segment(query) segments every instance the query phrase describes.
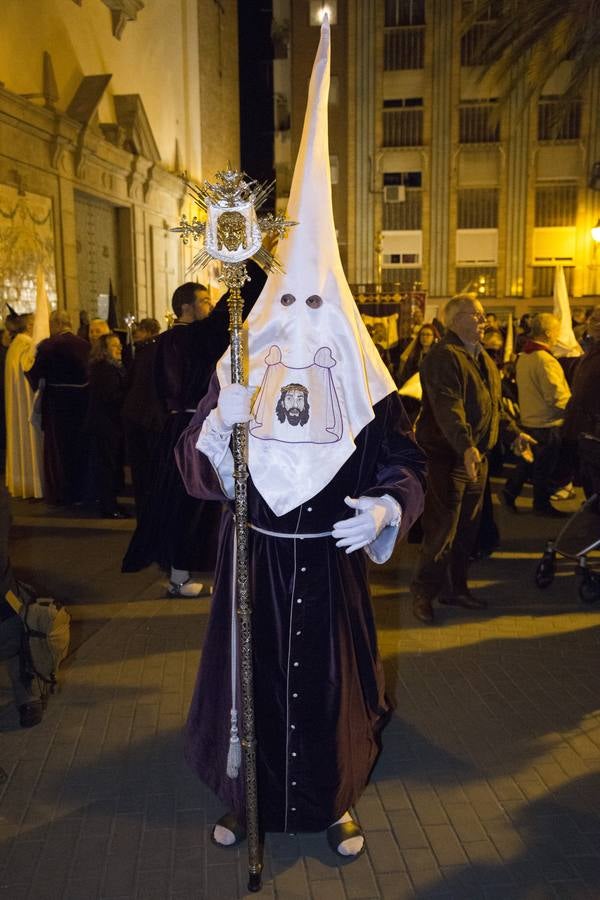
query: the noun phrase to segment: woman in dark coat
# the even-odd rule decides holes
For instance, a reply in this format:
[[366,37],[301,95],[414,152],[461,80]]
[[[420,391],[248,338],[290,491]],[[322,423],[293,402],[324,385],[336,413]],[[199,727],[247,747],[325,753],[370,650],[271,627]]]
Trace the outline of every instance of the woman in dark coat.
[[126,514],[117,506],[117,494],[122,486],[123,474],[123,447],[122,408],[125,396],[125,371],[121,361],[123,347],[116,334],[110,333],[101,336],[93,346],[90,356],[89,389],[89,403],[84,429],[90,438],[90,457],[91,491],[93,498],[99,505],[101,515],[106,518],[125,518]]
[[421,361],[434,344],[438,342],[440,338],[438,333],[434,325],[426,322],[420,329],[414,338],[401,356],[398,368],[397,384],[401,386],[418,371]]

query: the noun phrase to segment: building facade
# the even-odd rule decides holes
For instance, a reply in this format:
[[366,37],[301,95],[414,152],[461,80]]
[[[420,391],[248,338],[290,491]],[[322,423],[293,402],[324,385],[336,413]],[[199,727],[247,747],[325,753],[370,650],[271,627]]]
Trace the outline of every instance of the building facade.
[[0,289],[2,300],[20,312],[33,307],[37,269],[42,265],[51,302],[74,312],[105,315],[110,284],[118,299],[117,315],[154,316],[163,324],[173,288],[184,279],[191,252],[169,230],[190,207],[180,174],[198,182],[239,157],[237,2],[231,0],[48,0],[3,0],[0,36]]
[[344,265],[358,296],[376,291],[402,292],[421,285],[431,298],[441,300],[465,288],[477,289],[489,307],[516,313],[551,305],[555,264],[563,264],[572,295],[591,305],[600,292],[600,275],[591,230],[600,216],[600,164],[600,157],[599,72],[591,72],[579,98],[573,101],[566,117],[556,122],[557,99],[566,82],[569,62],[561,64],[537,98],[525,105],[521,89],[506,106],[500,106],[498,85],[475,64],[478,42],[494,25],[494,3],[468,33],[462,33],[461,22],[472,0],[297,0],[273,3],[274,29],[289,34],[288,59],[274,61],[275,80],[288,95],[277,102],[290,110],[290,123],[275,137],[280,207],[285,206],[285,187],[299,141],[307,82],[323,10],[328,9],[332,23],[332,97],[330,103],[330,139],[334,207]]

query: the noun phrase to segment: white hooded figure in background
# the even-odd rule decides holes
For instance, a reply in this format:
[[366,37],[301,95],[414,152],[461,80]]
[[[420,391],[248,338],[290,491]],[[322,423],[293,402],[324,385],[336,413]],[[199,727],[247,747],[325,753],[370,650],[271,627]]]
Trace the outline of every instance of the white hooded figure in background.
[[[393,382],[362,321],[342,270],[332,212],[327,121],[330,27],[325,20],[313,70],[302,137],[286,217],[299,223],[281,247],[280,258],[285,273],[271,273],[246,323],[248,387],[232,385],[229,354],[221,358],[210,388],[176,450],[178,463],[189,494],[200,497],[231,500],[234,489],[230,440],[234,423],[248,422],[249,585],[253,608],[254,684],[260,826],[267,832],[325,831],[332,851],[347,858],[364,852],[364,835],[349,813],[365,786],[380,750],[380,732],[391,710],[385,692],[368,585],[366,555],[378,563],[388,559],[398,536],[405,534],[422,510],[424,491],[424,456],[415,444]],[[211,614],[197,684],[188,719],[186,755],[193,768],[231,811],[214,826],[213,841],[231,845],[244,838],[244,777],[226,765],[241,715],[237,685],[237,627],[232,589],[233,521],[230,503],[223,525]]]
[[12,340],[7,352],[5,364],[6,466],[6,485],[9,492],[15,498],[32,498],[39,499],[43,497],[43,480],[42,431],[33,422],[35,396],[24,374],[32,367],[37,349],[32,336],[33,326],[33,315],[21,315],[16,326],[18,330]]
[[15,325],[16,333],[8,349],[5,362],[6,472],[6,487],[14,498],[43,498],[43,437],[36,404],[39,395],[33,392],[25,376],[35,362],[38,343],[49,336],[49,307],[43,270],[40,265],[37,274],[35,313],[20,315]]

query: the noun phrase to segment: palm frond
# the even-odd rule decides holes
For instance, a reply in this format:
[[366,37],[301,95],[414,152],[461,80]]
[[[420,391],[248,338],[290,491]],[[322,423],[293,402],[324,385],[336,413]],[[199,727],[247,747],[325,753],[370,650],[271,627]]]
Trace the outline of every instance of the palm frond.
[[557,118],[564,118],[570,110],[572,101],[580,96],[589,71],[600,63],[600,0],[526,0],[505,0],[496,18],[490,18],[490,0],[475,0],[470,12],[462,19],[461,32],[464,36],[478,23],[487,22],[485,33],[475,48],[476,60],[482,67],[481,79],[492,74],[499,87],[501,107],[521,91],[519,104],[523,111],[533,98],[541,93],[548,80],[562,63],[567,63],[569,68],[566,86],[557,105]]

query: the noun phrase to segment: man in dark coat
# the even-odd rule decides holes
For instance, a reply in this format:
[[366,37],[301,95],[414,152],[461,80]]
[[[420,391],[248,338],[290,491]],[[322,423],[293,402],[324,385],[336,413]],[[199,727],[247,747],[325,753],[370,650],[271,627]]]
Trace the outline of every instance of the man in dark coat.
[[468,564],[477,536],[488,469],[487,453],[496,445],[500,429],[512,439],[517,452],[527,452],[530,439],[521,433],[502,408],[500,376],[496,365],[481,346],[486,320],[480,301],[473,295],[457,295],[445,307],[446,333],[424,358],[420,371],[423,394],[422,410],[416,424],[417,440],[428,457],[428,482],[422,523],[423,537],[416,569],[411,586],[414,616],[425,623],[433,623],[433,600],[470,609],[483,609],[487,604],[470,593],[467,582]]
[[42,385],[42,427],[44,434],[43,450],[44,454],[44,494],[49,503],[60,504],[73,504],[83,500],[86,474],[86,444],[83,428],[88,402],[88,371],[89,343],[73,334],[70,314],[64,310],[55,310],[50,317],[50,337],[39,344],[34,365],[26,375],[34,391]]
[[579,360],[572,386],[572,394],[566,409],[563,431],[563,439],[578,450],[578,464],[581,481],[587,498],[600,491],[600,455],[599,444],[589,438],[581,440],[581,435],[586,434],[600,440],[600,306],[596,306],[587,319],[587,331],[591,342],[584,356]]
[[117,335],[110,333],[101,335],[93,342],[90,357],[89,386],[89,403],[84,429],[89,438],[90,457],[90,498],[98,503],[100,514],[105,518],[117,519],[128,518],[127,513],[118,506],[117,497],[123,486],[124,441],[122,419],[122,410],[125,394],[126,373],[122,364],[122,345]]
[[[222,298],[211,313],[207,304],[208,293],[203,285],[189,281],[175,290],[172,301],[173,309],[177,318],[173,327],[158,338],[154,363],[154,381],[165,419],[154,456],[154,477],[145,502],[139,511],[137,527],[123,561],[123,572],[137,571],[155,562],[170,574],[169,596],[197,596],[203,589],[202,583],[192,578],[192,572],[204,572],[214,569],[219,518],[221,511],[220,504],[201,501],[188,496],[173,457],[174,448],[183,430],[187,427],[199,401],[206,392],[215,364],[229,343],[226,299]],[[251,282],[244,286],[245,312],[249,310],[264,282],[264,271],[254,265]]]
[[136,512],[139,515],[143,505],[151,490],[155,454],[158,442],[167,414],[157,392],[154,376],[155,362],[160,326],[156,319],[149,318],[140,320],[134,331],[134,355],[129,366],[126,395],[123,407],[123,418],[128,461],[130,465]]

